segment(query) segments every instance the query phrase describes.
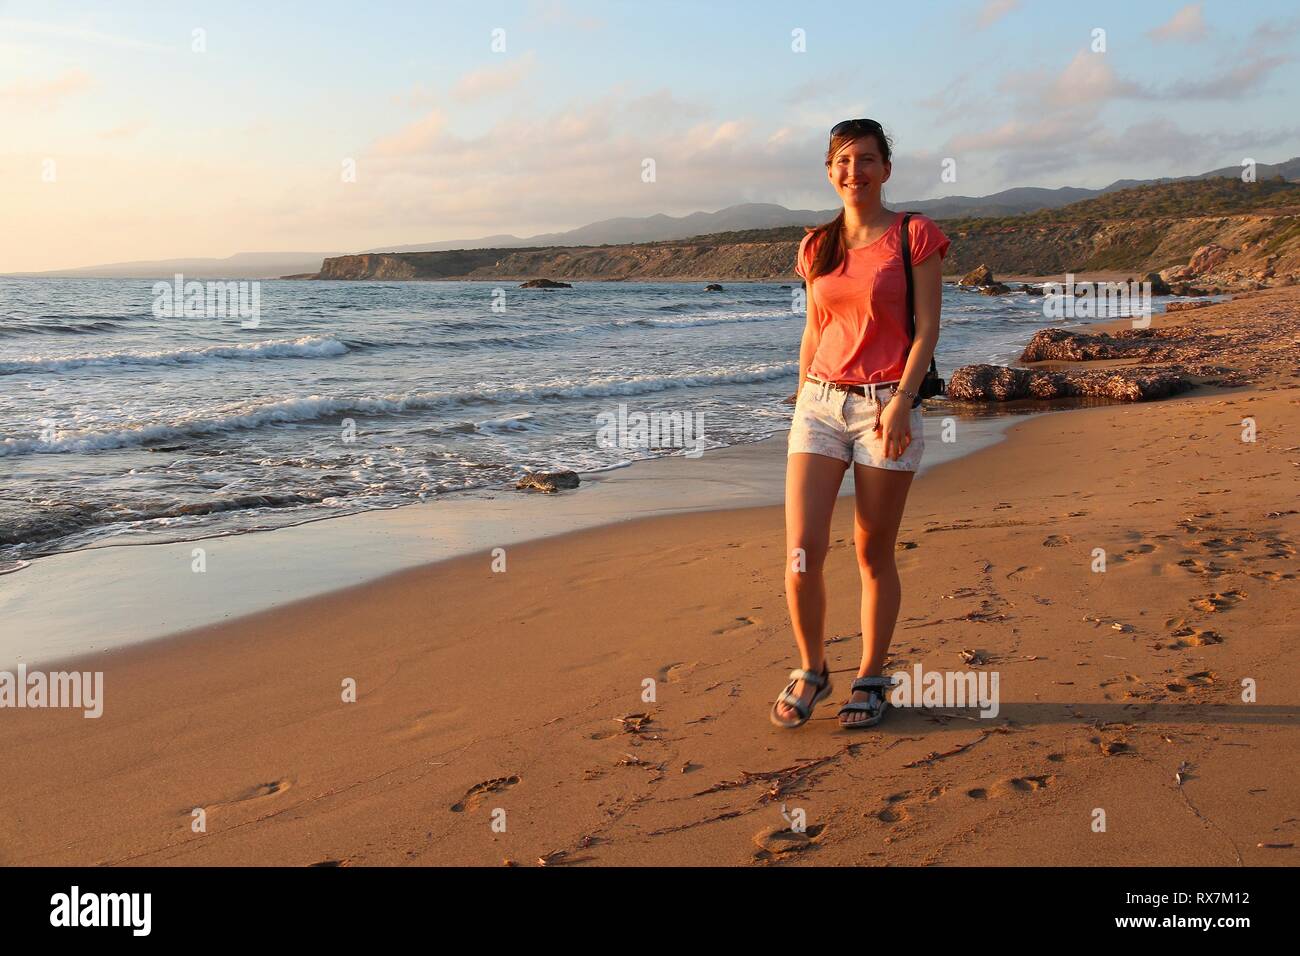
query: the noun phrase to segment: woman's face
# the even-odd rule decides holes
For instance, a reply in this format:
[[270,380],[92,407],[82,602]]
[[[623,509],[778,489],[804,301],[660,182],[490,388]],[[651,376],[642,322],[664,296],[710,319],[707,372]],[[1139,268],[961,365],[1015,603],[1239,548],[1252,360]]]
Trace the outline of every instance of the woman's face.
[[869,136],[846,143],[832,158],[828,171],[830,181],[846,206],[858,206],[879,205],[881,186],[889,178],[891,166],[882,160],[878,143],[874,137]]

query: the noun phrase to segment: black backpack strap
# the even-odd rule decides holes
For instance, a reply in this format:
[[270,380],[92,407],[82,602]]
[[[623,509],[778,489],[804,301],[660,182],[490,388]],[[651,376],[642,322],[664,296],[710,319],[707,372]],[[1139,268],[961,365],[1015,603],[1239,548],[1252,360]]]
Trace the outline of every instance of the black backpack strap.
[[[901,254],[903,261],[906,283],[906,308],[911,335],[914,340],[915,334],[914,305],[914,286],[909,224],[914,212],[905,212],[901,226]],[[937,377],[937,364],[935,359],[933,355],[929,373]]]

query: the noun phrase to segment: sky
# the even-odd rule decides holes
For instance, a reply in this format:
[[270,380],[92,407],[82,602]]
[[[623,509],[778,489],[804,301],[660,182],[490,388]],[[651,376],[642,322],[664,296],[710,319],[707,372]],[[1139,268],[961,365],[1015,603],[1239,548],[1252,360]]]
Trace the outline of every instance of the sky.
[[1244,161],[1278,162],[1300,154],[1300,8],[1291,0],[1063,4],[1054,0],[915,0],[911,3],[603,0],[263,2],[0,1],[0,274],[122,261],[272,251],[337,252],[510,233],[522,237],[616,217],[713,211],[745,201],[824,210],[839,205],[823,166],[830,125],[844,118],[869,116],[883,122],[896,150],[884,204],[949,195],[983,195],[1013,186],[1104,186],[1117,179],[1188,175]]

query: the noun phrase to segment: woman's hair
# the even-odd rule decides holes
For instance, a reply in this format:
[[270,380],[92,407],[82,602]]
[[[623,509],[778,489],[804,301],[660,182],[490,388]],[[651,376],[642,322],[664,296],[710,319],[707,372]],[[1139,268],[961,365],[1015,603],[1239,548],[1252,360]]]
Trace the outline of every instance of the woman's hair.
[[[806,228],[808,233],[818,234],[819,238],[809,240],[810,244],[816,244],[817,248],[809,267],[806,282],[809,286],[817,276],[828,274],[840,268],[848,258],[843,229],[845,213],[842,207],[837,216],[830,221],[816,227]],[[870,137],[876,140],[883,164],[889,164],[892,160],[892,142],[881,126],[873,129],[858,128],[846,130],[838,135],[831,136],[824,164],[829,167],[833,159],[842,148],[855,140]]]

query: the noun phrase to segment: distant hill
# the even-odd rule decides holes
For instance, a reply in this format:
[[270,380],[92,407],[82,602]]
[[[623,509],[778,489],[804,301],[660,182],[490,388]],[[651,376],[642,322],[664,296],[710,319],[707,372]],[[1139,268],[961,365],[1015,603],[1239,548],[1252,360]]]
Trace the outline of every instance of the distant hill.
[[1244,213],[1276,206],[1289,206],[1300,202],[1300,185],[1279,177],[1247,184],[1237,179],[1194,179],[1172,180],[1163,184],[1145,185],[1106,194],[1057,209],[1043,210],[1017,217],[977,217],[948,220],[955,227],[967,227],[978,219],[986,226],[1020,227],[1044,223],[1077,222],[1085,220],[1143,220],[1152,218]]
[[[679,217],[658,214],[648,217],[623,217],[604,220],[571,230],[521,238],[509,235],[398,246],[382,246],[364,251],[368,253],[437,251],[468,249],[617,244],[683,239],[744,230],[820,224],[836,216],[839,207],[819,210],[791,210],[777,204],[749,203],[727,207],[712,213],[698,212]],[[1216,178],[1240,179],[1241,166],[1222,168],[1190,176],[1149,180],[1120,180],[1100,189],[1076,187],[1016,187],[981,197],[954,196],[925,200],[886,200],[889,208],[915,210],[936,219],[1019,216],[1045,209],[1056,209],[1087,199],[1142,185]],[[1290,181],[1300,180],[1300,156],[1278,164],[1257,164],[1257,180],[1271,179],[1279,175]]]
[[[939,220],[954,243],[944,265],[946,274],[957,275],[985,263],[998,275],[1055,275],[1117,270],[1138,274],[1187,265],[1199,249],[1211,247],[1216,280],[1226,287],[1250,287],[1261,282],[1300,280],[1300,185],[1280,178],[1249,184],[1225,177],[1186,179],[1110,192],[1062,207],[1022,216],[1001,216]],[[510,282],[532,279],[627,281],[690,280],[797,280],[792,269],[804,225],[738,230],[643,243],[369,254],[331,258],[323,264],[320,279],[460,279]]]
[[285,275],[317,272],[323,260],[339,253],[302,252],[238,253],[226,258],[184,258],[150,261],[123,262],[54,271],[12,274],[19,276],[45,277],[122,278],[170,278],[178,273],[197,279],[252,279],[273,278]]
[[[523,249],[657,242],[704,237],[728,233],[820,224],[834,217],[839,209],[793,210],[773,203],[744,203],[709,212],[696,212],[683,216],[618,217],[591,223],[574,229],[521,238],[510,234],[373,248],[361,254]],[[1074,187],[1017,187],[981,197],[954,196],[925,200],[886,200],[891,208],[916,210],[936,219],[1002,219],[1059,209],[1078,202],[1140,186],[1210,179],[1240,179],[1241,166],[1229,166],[1194,175],[1153,180],[1119,180],[1101,189]],[[315,273],[322,269],[322,260],[340,253],[242,253],[223,259],[182,259],[119,263],[21,275],[55,276],[164,277],[180,272],[199,278],[258,278]],[[1288,181],[1300,181],[1300,156],[1277,164],[1258,164],[1257,177],[1261,182],[1279,176]]]

